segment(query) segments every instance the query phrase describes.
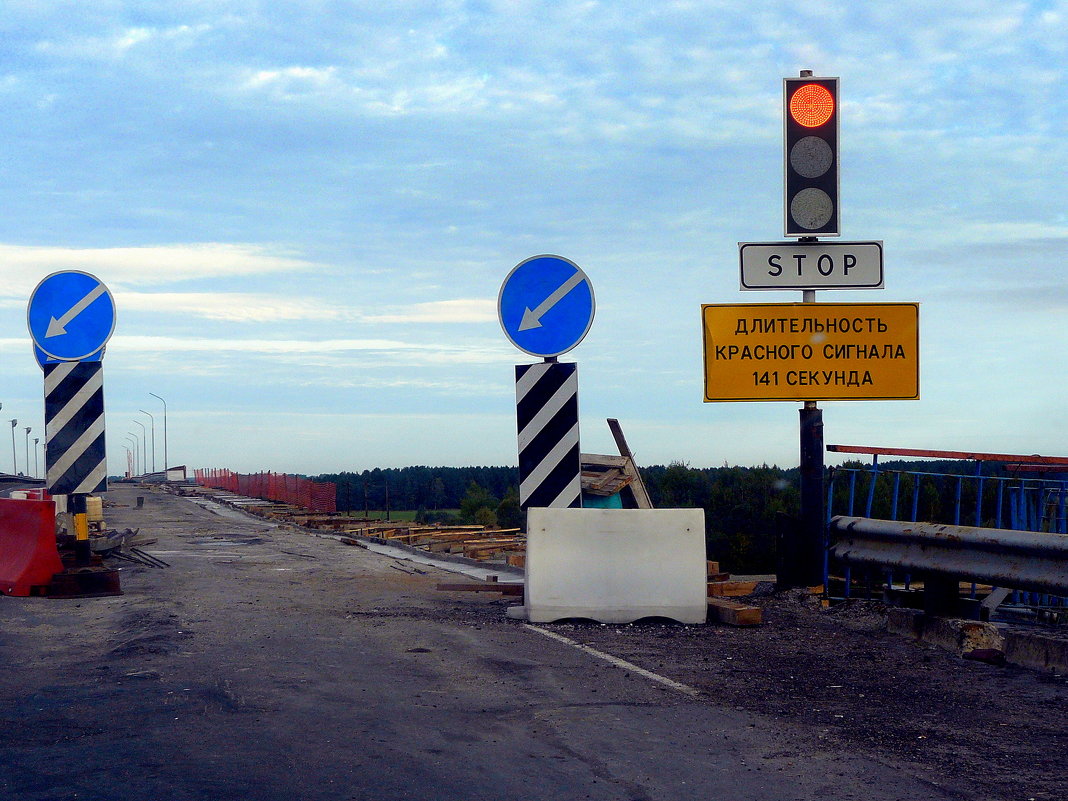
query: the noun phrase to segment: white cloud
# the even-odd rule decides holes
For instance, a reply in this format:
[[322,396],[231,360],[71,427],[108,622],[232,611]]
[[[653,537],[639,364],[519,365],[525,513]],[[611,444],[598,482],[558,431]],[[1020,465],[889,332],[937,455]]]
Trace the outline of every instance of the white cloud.
[[[416,366],[447,367],[451,366],[508,363],[514,360],[514,351],[500,343],[487,341],[461,344],[449,344],[433,341],[409,341],[373,338],[359,339],[279,339],[218,337],[133,335],[116,333],[108,343],[108,363],[114,363],[133,357],[140,359],[142,354],[155,358],[180,362],[189,354],[197,354],[202,363],[199,367],[233,358],[267,357],[276,362],[286,362],[295,370],[318,368],[334,369],[364,366]],[[17,337],[0,338],[0,352],[23,354],[30,352],[29,335],[23,338]]]
[[135,247],[85,248],[0,244],[0,282],[7,294],[26,297],[44,276],[59,270],[80,270],[94,274],[114,290],[119,286],[162,285],[193,279],[305,272],[316,265],[281,249],[265,245],[216,243],[191,243]]
[[392,310],[386,313],[365,315],[364,320],[370,323],[479,323],[492,322],[497,319],[496,302],[491,299],[459,299],[420,303],[401,309]]
[[109,350],[181,353],[188,352],[240,353],[273,355],[359,351],[382,351],[391,352],[432,347],[437,351],[441,346],[430,346],[385,339],[339,339],[307,340],[210,338],[125,335],[116,334],[109,345]]
[[187,314],[206,319],[231,322],[264,322],[288,320],[335,320],[354,315],[351,311],[328,304],[308,299],[293,298],[283,295],[228,292],[218,293],[145,293],[118,291],[114,293],[117,307],[122,310],[161,312],[169,314]]
[[43,39],[37,43],[36,49],[39,53],[55,58],[70,58],[90,60],[108,60],[121,59],[138,47],[154,42],[169,44],[188,45],[200,35],[211,30],[212,26],[208,24],[181,24],[165,28],[144,26],[137,26],[103,31],[97,35],[76,35]]
[[337,68],[333,66],[322,68],[299,66],[293,66],[277,69],[252,71],[243,82],[244,88],[251,90],[268,89],[285,98],[297,96],[312,91],[318,91],[336,83]]

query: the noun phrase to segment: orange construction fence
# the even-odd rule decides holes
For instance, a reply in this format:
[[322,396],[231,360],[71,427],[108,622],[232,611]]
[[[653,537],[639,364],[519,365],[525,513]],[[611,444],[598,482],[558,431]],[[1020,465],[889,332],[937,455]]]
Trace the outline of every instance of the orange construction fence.
[[302,507],[314,512],[336,512],[336,485],[331,482],[316,482],[299,476],[269,472],[253,474],[239,474],[226,469],[196,469],[194,473],[197,485],[233,492],[240,495],[265,499]]

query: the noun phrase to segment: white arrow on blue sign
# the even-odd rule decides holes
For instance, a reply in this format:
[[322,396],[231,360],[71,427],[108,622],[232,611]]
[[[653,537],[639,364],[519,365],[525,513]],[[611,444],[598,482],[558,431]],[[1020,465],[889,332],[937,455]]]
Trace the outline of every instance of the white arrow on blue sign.
[[36,287],[30,297],[27,315],[28,327],[35,346],[47,358],[62,361],[80,361],[101,356],[100,352],[114,331],[116,319],[114,300],[106,286],[96,276],[80,271],[61,271],[47,276]]
[[595,310],[595,300],[592,285],[588,277],[576,264],[565,258],[552,255],[538,255],[520,262],[507,276],[499,292],[498,311],[501,326],[509,340],[522,351],[535,356],[554,357],[570,350],[580,343],[592,326]]

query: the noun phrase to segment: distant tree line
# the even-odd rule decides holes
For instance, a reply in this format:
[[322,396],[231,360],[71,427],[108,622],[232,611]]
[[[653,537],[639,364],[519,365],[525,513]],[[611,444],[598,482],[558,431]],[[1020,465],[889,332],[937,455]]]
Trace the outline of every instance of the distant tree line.
[[446,467],[413,466],[319,475],[318,480],[335,482],[337,489],[337,509],[341,511],[384,510],[419,510],[423,520],[446,520],[448,510],[468,509],[473,502],[470,497],[465,508],[464,501],[471,493],[480,504],[477,508],[490,507],[494,510],[513,488],[518,510],[518,468],[504,466]]
[[[694,468],[679,462],[640,468],[655,508],[702,508],[705,512],[708,558],[720,561],[724,569],[737,573],[762,573],[775,571],[775,540],[783,517],[799,516],[799,469],[773,466]],[[482,523],[511,529],[524,526],[518,500],[518,468],[509,466],[465,467],[414,466],[320,475],[317,479],[336,483],[338,511],[385,510],[416,510],[420,522]],[[950,523],[957,507],[957,475],[973,476],[976,470],[973,462],[892,461],[881,464],[873,495],[872,517],[891,517],[893,471],[912,471],[947,475],[924,477],[916,491],[911,477],[899,488],[898,517],[903,519],[911,513],[912,492],[919,492],[918,515],[922,520]],[[850,492],[854,498],[854,514],[864,515],[870,481],[869,466],[858,462],[847,462],[843,467],[864,468],[850,487],[848,473],[842,472],[834,485],[833,512],[846,514]],[[961,483],[961,507],[975,516],[976,482],[966,480]],[[984,525],[990,523],[994,493],[986,493],[982,511]],[[1005,475],[1003,465],[986,464],[982,473],[988,476]],[[962,524],[972,524],[973,519],[961,519]]]

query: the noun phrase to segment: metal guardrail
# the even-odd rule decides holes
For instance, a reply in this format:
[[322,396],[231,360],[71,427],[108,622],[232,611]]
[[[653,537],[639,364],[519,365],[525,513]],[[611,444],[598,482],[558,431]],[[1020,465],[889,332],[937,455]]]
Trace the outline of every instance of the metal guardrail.
[[[932,492],[940,521],[957,525],[969,522],[976,526],[988,525],[997,528],[1068,533],[1068,480],[1046,478],[1001,477],[950,473],[884,470],[874,461],[870,467],[831,467],[827,502],[829,513],[917,521],[920,515],[929,515],[933,511],[920,501],[925,492]],[[945,496],[953,499],[947,505]]]
[[831,550],[832,555],[843,563],[975,581],[997,586],[1042,593],[1068,594],[1068,535],[1052,533],[882,520],[858,517],[836,516],[830,522],[830,532],[836,541]]
[[[1061,463],[1068,460],[1040,457],[1054,463],[1041,468],[1011,464],[1008,475],[983,475],[983,466],[990,454],[963,454],[917,451],[917,455],[959,461],[961,472],[934,472],[887,469],[877,462],[882,450],[828,446],[828,450],[873,454],[871,465],[831,467],[827,489],[828,523],[834,515],[914,522],[922,519],[932,524],[970,524],[976,528],[1068,535],[1068,466]],[[871,599],[878,592],[911,588],[914,572],[918,578],[921,571],[869,564],[855,567],[849,562],[836,559],[834,550],[828,549],[824,569],[825,586],[832,587],[832,575],[845,578],[840,590],[847,599],[858,590]],[[1049,617],[1054,620],[1063,620],[1068,601],[1063,591],[1052,593],[1013,588],[1000,610],[1016,618]],[[908,455],[912,452],[886,451],[887,455]],[[973,582],[970,597],[977,598],[977,585]],[[828,530],[828,544],[836,535]],[[967,463],[975,459],[970,473]]]

